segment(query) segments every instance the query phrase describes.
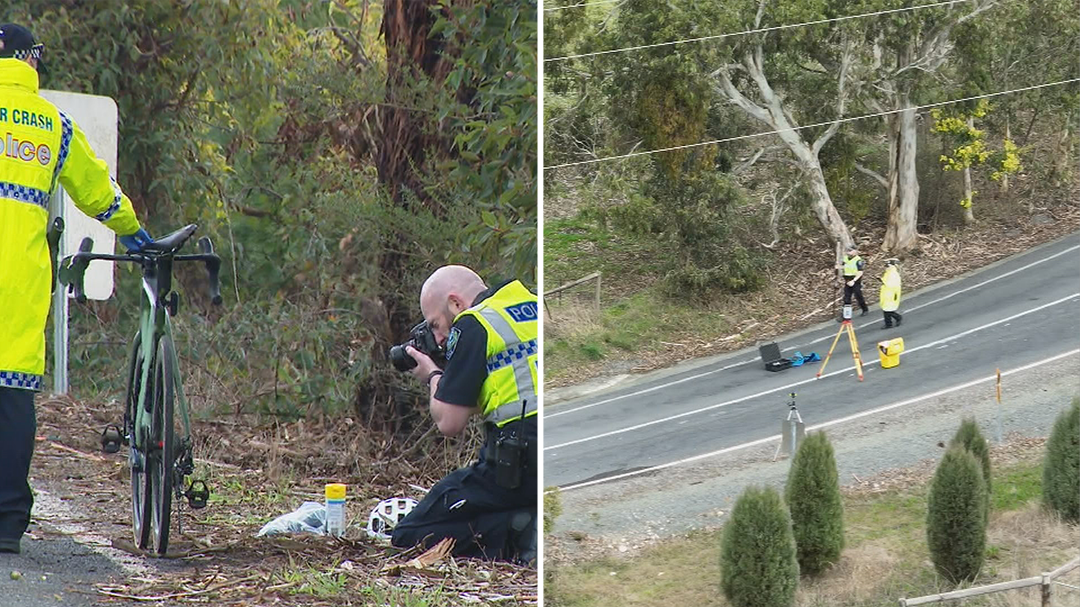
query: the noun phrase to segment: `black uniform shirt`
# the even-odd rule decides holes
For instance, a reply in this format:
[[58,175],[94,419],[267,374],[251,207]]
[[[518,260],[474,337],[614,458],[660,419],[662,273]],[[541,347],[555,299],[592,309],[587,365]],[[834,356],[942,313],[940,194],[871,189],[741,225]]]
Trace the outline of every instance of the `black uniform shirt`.
[[[481,388],[487,376],[487,332],[478,320],[472,315],[466,315],[454,322],[446,344],[447,352],[447,362],[435,396],[439,400],[452,404],[469,407],[478,407]],[[508,280],[477,295],[471,305],[475,306],[512,281]]]

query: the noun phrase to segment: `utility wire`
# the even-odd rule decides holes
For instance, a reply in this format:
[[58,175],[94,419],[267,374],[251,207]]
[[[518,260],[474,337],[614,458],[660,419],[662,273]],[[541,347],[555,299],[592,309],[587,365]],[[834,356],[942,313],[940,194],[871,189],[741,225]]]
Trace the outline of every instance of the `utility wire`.
[[600,1],[586,2],[564,6],[560,6],[548,8],[543,8],[544,12],[548,12],[575,8],[586,7],[596,5],[617,3],[618,2],[622,2],[625,0],[598,0]]
[[867,17],[883,15],[956,4],[973,1],[971,0],[949,0],[929,4],[917,5],[909,7],[883,10],[867,13],[791,24],[781,25],[729,33],[713,35],[689,39],[643,45],[579,54],[563,56],[545,59],[544,62],[556,62],[588,57],[675,45],[692,43],[743,35],[767,32],[842,21]]
[[832,125],[836,123],[842,123],[869,118],[878,117],[913,110],[920,110],[968,101],[992,97],[1061,85],[1080,81],[1080,77],[1067,80],[1052,82],[1004,91],[995,92],[958,99],[899,109],[885,111],[835,120],[777,130],[730,137],[697,143],[631,153],[617,156],[611,156],[544,167],[544,171],[614,160],[619,160],[639,156],[716,144],[726,142],[753,138],[786,132]]

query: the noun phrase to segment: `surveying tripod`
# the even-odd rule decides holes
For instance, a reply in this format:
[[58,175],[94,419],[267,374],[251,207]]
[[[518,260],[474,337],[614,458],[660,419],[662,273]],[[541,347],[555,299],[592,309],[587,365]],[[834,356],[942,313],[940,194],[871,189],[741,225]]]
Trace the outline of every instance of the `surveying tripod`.
[[795,399],[797,395],[794,391],[788,394],[790,399],[789,405],[789,412],[787,417],[782,424],[782,429],[781,442],[777,447],[773,460],[775,462],[784,446],[788,447],[790,455],[793,457],[797,451],[800,440],[800,434],[804,434],[805,425],[796,406]]
[[816,376],[820,378],[839,340],[842,333],[847,332],[853,357],[858,375],[859,381],[863,381],[864,378],[862,369],[861,356],[859,351],[858,344],[851,318],[852,306],[849,304],[845,304],[843,310],[843,319],[841,325],[824,361]]

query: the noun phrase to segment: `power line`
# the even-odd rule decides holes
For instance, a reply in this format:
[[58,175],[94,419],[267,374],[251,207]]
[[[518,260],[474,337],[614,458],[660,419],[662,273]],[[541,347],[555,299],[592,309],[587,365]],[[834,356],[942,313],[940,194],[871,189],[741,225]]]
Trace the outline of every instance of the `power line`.
[[586,7],[595,5],[608,4],[622,2],[625,0],[598,0],[600,1],[588,2],[584,2],[572,5],[544,8],[544,12],[548,12],[575,8]]
[[973,0],[948,0],[929,4],[917,5],[910,7],[882,10],[869,13],[824,19],[793,24],[780,25],[737,32],[713,35],[689,39],[614,49],[545,59],[544,62],[555,62],[601,55],[692,43],[750,34],[760,33],[849,20],[866,17],[883,15],[968,2]]
[[611,156],[544,167],[544,171],[614,160],[619,160],[639,156],[691,148],[753,138],[785,132],[794,131],[831,125],[835,123],[842,123],[869,118],[878,117],[913,110],[920,110],[957,103],[1061,85],[1080,81],[1080,77],[1067,80],[1047,83],[1009,90],[990,93],[952,100],[905,108],[886,111],[789,128],[737,136],[696,143],[631,153],[617,156]]

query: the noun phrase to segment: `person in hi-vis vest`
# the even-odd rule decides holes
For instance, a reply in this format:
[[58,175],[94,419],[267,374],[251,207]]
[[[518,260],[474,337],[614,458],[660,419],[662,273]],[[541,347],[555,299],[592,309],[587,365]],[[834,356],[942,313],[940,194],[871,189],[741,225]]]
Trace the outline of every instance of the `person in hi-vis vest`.
[[445,369],[440,370],[431,358],[409,345],[405,351],[418,362],[412,373],[429,388],[431,416],[444,435],[455,436],[464,430],[471,415],[480,414],[486,437],[476,463],[450,473],[433,487],[420,502],[393,530],[392,542],[397,547],[430,546],[448,536],[456,539],[454,555],[529,562],[536,558],[537,526],[538,298],[517,279],[489,288],[475,272],[464,266],[449,265],[438,268],[423,284],[420,297],[421,312],[446,355]]
[[860,316],[865,316],[868,312],[868,307],[863,297],[861,280],[865,269],[865,262],[859,255],[855,245],[850,245],[843,260],[842,271],[844,284],[843,303],[849,306],[852,302],[852,295],[857,301],[862,311]]
[[901,280],[896,259],[890,259],[886,262],[886,268],[882,278],[882,283],[879,294],[879,301],[884,317],[883,329],[891,328],[894,320],[896,326],[900,326],[903,316],[897,312],[901,297]]
[[130,201],[111,177],[105,162],[96,157],[83,132],[69,116],[39,95],[39,70],[44,48],[25,27],[13,24],[0,25],[0,552],[17,553],[21,551],[21,538],[28,526],[33,500],[28,478],[36,431],[35,392],[41,390],[45,366],[45,332],[51,297],[53,263],[47,240],[49,199],[59,183],[79,209],[119,234],[119,242],[134,251],[153,241],[140,226]]

